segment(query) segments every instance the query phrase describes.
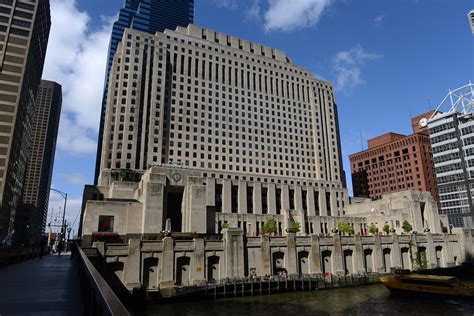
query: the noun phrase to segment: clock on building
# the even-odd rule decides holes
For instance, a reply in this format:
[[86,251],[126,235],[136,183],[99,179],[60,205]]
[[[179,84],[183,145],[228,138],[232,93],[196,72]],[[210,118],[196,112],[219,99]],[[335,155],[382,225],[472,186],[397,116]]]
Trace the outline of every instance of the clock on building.
[[419,122],[419,126],[422,127],[426,127],[428,123],[428,119],[424,117],[420,119]]

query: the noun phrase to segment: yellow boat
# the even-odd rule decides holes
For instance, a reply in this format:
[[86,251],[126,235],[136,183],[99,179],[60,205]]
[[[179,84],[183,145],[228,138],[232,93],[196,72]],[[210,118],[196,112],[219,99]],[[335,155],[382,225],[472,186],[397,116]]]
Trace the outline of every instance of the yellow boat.
[[430,295],[448,296],[466,298],[474,298],[474,283],[462,282],[456,277],[448,276],[425,275],[407,272],[399,272],[394,275],[381,277],[381,282],[389,289],[391,293],[398,294],[407,294]]

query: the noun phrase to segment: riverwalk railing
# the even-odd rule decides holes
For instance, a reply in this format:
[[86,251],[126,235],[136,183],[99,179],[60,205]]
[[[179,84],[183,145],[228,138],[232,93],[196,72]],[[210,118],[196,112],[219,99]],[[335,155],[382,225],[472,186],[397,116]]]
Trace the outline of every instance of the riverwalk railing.
[[172,292],[161,290],[162,298],[168,299],[189,297],[198,298],[215,298],[245,296],[263,295],[286,292],[310,291],[358,286],[374,284],[379,282],[380,278],[379,274],[372,273],[366,274],[332,275],[323,276],[307,275],[282,277],[276,276],[262,277],[230,278],[223,279],[208,283],[204,285],[198,285],[175,287]]
[[19,246],[17,247],[0,247],[0,267],[17,262],[38,256],[42,250],[42,246]]
[[103,315],[131,315],[104,279],[97,270],[81,248],[76,245],[72,245],[72,255],[76,258],[80,277],[81,293],[83,305],[83,314],[86,315],[96,316]]

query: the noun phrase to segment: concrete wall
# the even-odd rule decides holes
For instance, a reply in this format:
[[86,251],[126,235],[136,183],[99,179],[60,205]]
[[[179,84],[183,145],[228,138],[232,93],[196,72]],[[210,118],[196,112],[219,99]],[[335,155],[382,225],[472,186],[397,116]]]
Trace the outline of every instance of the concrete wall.
[[342,236],[338,234],[331,236],[296,236],[292,234],[280,237],[261,236],[244,238],[240,229],[230,228],[223,230],[223,238],[219,240],[211,240],[200,238],[192,240],[173,240],[170,236],[158,241],[142,241],[132,238],[128,244],[116,244],[96,245],[102,248],[108,265],[124,283],[129,288],[143,285],[151,290],[184,285],[202,284],[208,281],[220,280],[226,278],[238,278],[252,275],[259,276],[272,275],[284,268],[289,275],[347,274],[371,272],[388,272],[393,268],[414,268],[416,263],[409,260],[409,252],[426,251],[426,268],[447,267],[461,264],[472,251],[472,236],[462,231],[460,235],[452,234],[443,234],[371,236]]

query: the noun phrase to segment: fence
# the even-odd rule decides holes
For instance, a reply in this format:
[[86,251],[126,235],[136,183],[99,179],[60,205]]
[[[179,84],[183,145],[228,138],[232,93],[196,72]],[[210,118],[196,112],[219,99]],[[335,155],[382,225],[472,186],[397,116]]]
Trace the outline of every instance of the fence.
[[81,294],[83,305],[83,314],[88,316],[111,315],[131,315],[118,298],[113,291],[88,258],[81,248],[76,245],[72,245],[72,254],[76,259],[80,276]]

